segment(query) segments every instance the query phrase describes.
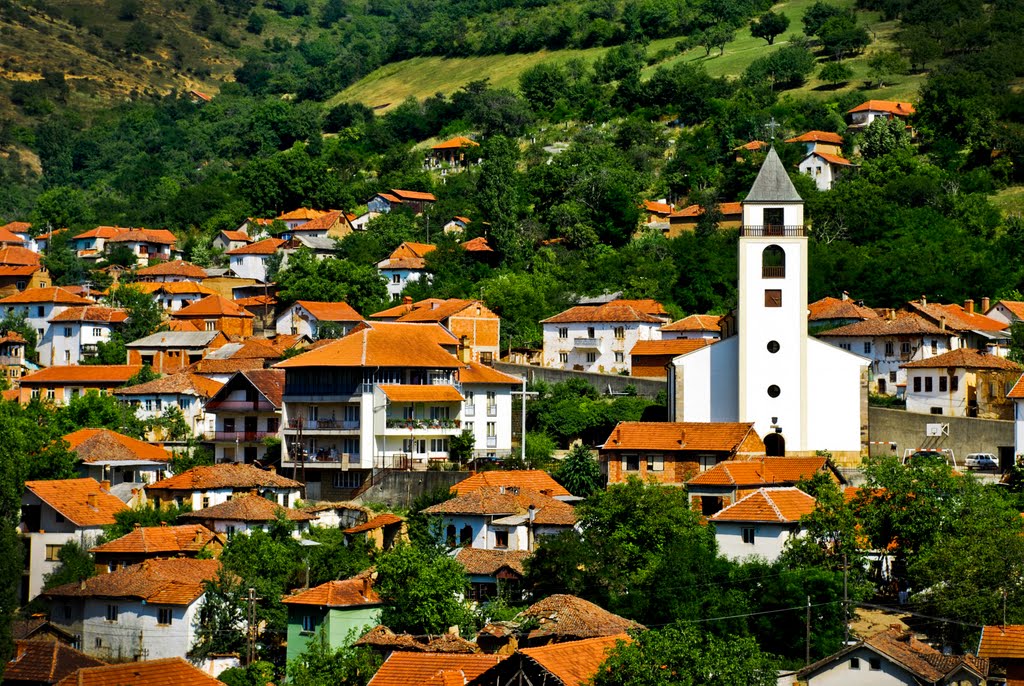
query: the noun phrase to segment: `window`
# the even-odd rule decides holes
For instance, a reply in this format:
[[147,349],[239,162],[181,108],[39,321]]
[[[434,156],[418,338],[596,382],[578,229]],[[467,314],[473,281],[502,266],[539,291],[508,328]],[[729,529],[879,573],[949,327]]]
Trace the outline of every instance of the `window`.
[[924,378],[924,392],[929,393],[933,391],[933,379],[930,375]]
[[157,623],[161,625],[170,625],[172,622],[172,610],[169,608],[158,608],[158,618]]
[[872,346],[871,342],[867,341],[866,340],[863,344],[863,352],[866,354],[870,354],[872,351]]
[[624,353],[620,352],[615,352],[614,355],[614,359],[616,363],[623,363],[624,361]]
[[912,351],[910,342],[902,342],[900,347],[902,355],[910,355]]
[[112,622],[116,622],[118,618],[119,609],[117,605],[106,605],[106,620]]
[[508,548],[508,542],[509,536],[508,531],[495,531],[495,548],[505,549]]
[[21,280],[17,281],[16,286],[17,290],[21,291],[25,290],[27,285],[25,281],[24,280]]
[[770,245],[763,250],[762,255],[762,278],[785,278],[785,252],[779,245]]
[[203,495],[201,499],[201,508],[205,509],[209,507],[210,505],[210,500],[209,496],[205,495]]
[[400,284],[400,275],[398,274],[393,274],[392,277],[392,283],[398,285],[396,284]]
[[885,342],[885,357],[893,357],[895,353],[894,352],[894,342]]
[[624,334],[625,330],[623,326],[618,326],[613,328],[614,337],[617,339],[624,339],[625,335]]
[[49,388],[46,392],[46,396],[48,400],[55,400],[56,396],[56,394],[55,389]]
[[588,352],[586,355],[586,360],[588,363],[592,363],[596,362],[596,360],[597,354],[593,352]]
[[915,393],[919,393],[922,389],[921,382],[921,377],[914,377],[913,382],[913,389]]
[[839,343],[839,347],[844,350],[851,351],[851,344],[849,343]]
[[568,337],[568,328],[566,327],[560,327],[558,330],[558,337],[561,339],[567,339]]
[[930,414],[935,415],[942,415],[944,410],[940,407],[931,407],[930,410]]
[[434,453],[445,452],[445,453],[449,451],[448,439],[444,438],[436,438],[434,439],[430,439],[430,451]]
[[932,339],[931,342],[931,351],[933,355],[938,353],[938,340],[936,339]]
[[954,374],[949,376],[950,382],[950,390],[954,392],[958,391],[959,381],[959,377]]
[[487,433],[485,434],[489,437],[496,437],[496,422],[488,422],[486,427]]
[[850,669],[859,670],[860,668],[860,659],[855,657],[850,659]]
[[70,327],[63,327],[63,334],[65,338],[68,338],[72,336],[72,328]]
[[895,371],[890,371],[889,374],[889,380],[892,384],[897,382],[897,372]]
[[451,546],[455,546],[456,536],[456,527],[453,525],[449,525],[446,529],[446,541],[447,545]]
[[216,320],[207,320],[205,323],[205,331],[216,331]]
[[460,545],[466,545],[471,543],[473,538],[473,530],[472,526],[467,524],[460,530],[459,537],[459,541]]
[[359,488],[362,483],[362,475],[358,472],[337,472],[332,475],[333,487],[339,489],[350,489]]
[[762,213],[763,223],[766,227],[782,227],[784,223],[784,208],[765,208]]
[[64,362],[69,363],[71,359],[71,354],[70,350],[65,350],[64,353]]
[[59,561],[59,553],[61,546],[59,545],[45,545],[45,561]]
[[698,456],[699,466],[701,472],[706,471],[715,466],[718,462],[718,457],[714,454],[702,454]]
[[752,527],[745,527],[741,529],[743,543],[753,545],[755,542],[755,529]]
[[92,331],[93,336],[98,338],[103,336],[103,329],[99,327],[94,327]]
[[595,338],[595,328],[593,327],[588,327],[587,330],[587,337],[590,338]]
[[772,308],[782,307],[782,291],[779,289],[765,289],[765,307]]
[[560,352],[562,353],[559,353],[559,362],[563,364],[568,363],[568,353],[564,352]]
[[946,392],[947,388],[948,380],[946,376],[939,376],[939,392]]
[[43,317],[44,315],[44,311],[45,311],[43,306],[37,306],[36,311],[37,309],[37,312],[36,316],[39,317]]
[[647,471],[663,471],[664,467],[663,454],[647,454]]
[[314,633],[316,629],[316,625],[314,615],[302,615],[302,633]]
[[95,639],[95,648],[98,649],[102,649],[103,646],[102,639],[103,638],[97,637]]
[[767,347],[768,352],[773,354],[777,353],[780,349],[780,345],[778,341],[772,340],[768,342]]
[[627,471],[639,471],[639,465],[640,463],[638,454],[625,454],[623,457],[623,468]]
[[881,670],[881,662],[880,658],[869,658],[869,665],[871,670]]
[[769,386],[767,390],[767,394],[772,398],[776,398],[780,395],[781,391],[779,386],[774,384]]

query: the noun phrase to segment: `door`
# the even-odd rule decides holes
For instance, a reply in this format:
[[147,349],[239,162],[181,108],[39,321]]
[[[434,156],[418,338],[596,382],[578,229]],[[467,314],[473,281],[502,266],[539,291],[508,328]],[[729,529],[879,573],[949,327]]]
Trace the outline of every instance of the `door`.
[[245,441],[256,440],[256,433],[258,430],[258,417],[250,417],[248,416],[244,418]]

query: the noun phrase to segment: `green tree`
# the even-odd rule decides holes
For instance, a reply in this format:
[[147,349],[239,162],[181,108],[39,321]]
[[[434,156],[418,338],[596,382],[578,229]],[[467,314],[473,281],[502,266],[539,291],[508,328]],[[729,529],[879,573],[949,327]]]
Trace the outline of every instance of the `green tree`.
[[125,342],[132,342],[152,333],[161,325],[163,318],[163,311],[156,299],[143,291],[129,284],[123,284],[112,289],[107,297],[107,302],[113,307],[118,307],[126,310],[128,317],[119,334]]
[[368,647],[356,647],[349,645],[332,651],[324,630],[322,630],[316,639],[310,641],[305,652],[290,662],[288,666],[289,682],[299,686],[365,686],[380,667],[382,660],[378,653]]
[[384,605],[380,622],[398,632],[441,634],[456,625],[469,629],[473,628],[473,616],[463,598],[468,590],[468,582],[464,569],[456,560],[433,547],[420,547],[409,544],[400,544],[379,557],[377,563],[378,578],[374,586]]
[[320,527],[312,527],[306,537],[320,544],[304,548],[302,555],[309,568],[311,587],[333,580],[349,578],[371,567],[370,555],[374,549],[373,543],[366,539],[354,541],[349,545],[346,541],[346,536],[342,530]]
[[801,519],[801,528],[807,535],[788,541],[782,559],[789,565],[795,567],[819,567],[831,570],[841,569],[844,564],[855,570],[862,568],[863,557],[857,529],[857,518],[852,504],[846,501],[842,489],[832,481],[829,473],[819,473],[809,480],[800,482],[797,486],[816,498],[815,510]]
[[189,438],[184,447],[174,449],[169,464],[170,470],[175,474],[180,474],[198,466],[208,466],[214,464],[214,456],[213,451],[193,438]]
[[773,45],[775,38],[785,32],[788,28],[790,24],[790,20],[785,14],[768,11],[760,16],[752,22],[750,30],[753,37],[765,39],[769,45]]
[[206,31],[212,26],[214,19],[213,11],[209,4],[203,1],[199,6],[193,16],[192,25],[195,30],[201,33]]
[[376,312],[387,302],[387,287],[375,267],[333,258],[319,259],[309,250],[301,249],[290,255],[287,267],[277,274],[278,298],[283,301],[307,300],[333,302],[346,302],[361,312]]
[[1011,360],[1020,364],[1024,364],[1024,321],[1019,320],[1010,325],[1010,340],[1009,351],[1007,357]]
[[249,14],[246,25],[246,31],[255,35],[261,35],[265,26],[266,20],[263,15],[263,14],[253,9]]
[[814,36],[818,35],[825,23],[830,19],[837,16],[843,15],[844,11],[840,8],[818,0],[806,10],[802,20],[805,35],[810,36]]
[[521,220],[524,209],[520,178],[517,169],[519,158],[518,143],[514,140],[499,136],[486,141],[482,149],[483,160],[477,190],[477,203],[487,221],[491,223],[491,234],[495,241],[497,249],[507,264],[521,265],[526,262],[530,250],[529,239],[522,229]]
[[54,411],[51,424],[62,436],[82,428],[106,428],[139,439],[144,438],[147,428],[145,423],[136,417],[134,408],[127,406],[111,395],[102,395],[93,389],[84,394],[75,397]]
[[835,87],[847,82],[853,77],[853,70],[844,62],[837,60],[825,63],[819,71],[819,78]]
[[558,482],[574,495],[585,498],[601,489],[603,482],[600,465],[588,448],[582,444],[577,444],[572,447],[566,457],[561,460],[552,475]]
[[196,614],[194,622],[195,641],[189,652],[189,658],[198,662],[213,654],[242,654],[246,645],[246,590],[241,579],[232,573],[222,569],[216,579],[204,581],[205,601]]
[[144,364],[137,373],[133,375],[125,382],[125,386],[128,387],[143,384],[157,379],[161,377],[160,373],[155,372],[149,364]]
[[0,320],[0,336],[10,332],[16,332],[26,341],[25,350],[25,356],[26,360],[34,360],[37,356],[36,347],[38,340],[37,332],[26,319],[23,312],[11,310]]
[[889,119],[879,117],[874,119],[864,130],[861,135],[860,150],[862,156],[866,159],[874,159],[909,149],[911,144],[910,135],[907,131],[905,122],[897,118]]
[[21,501],[27,464],[26,457],[31,451],[31,435],[40,433],[39,429],[20,419],[21,408],[17,403],[0,401],[0,665],[5,666],[12,655],[14,643],[11,631],[11,624],[19,606],[18,591],[24,569],[23,562],[23,553],[18,526],[21,519]]
[[175,524],[179,515],[192,509],[187,505],[178,506],[172,502],[170,505],[157,508],[149,504],[138,507],[127,508],[114,514],[115,523],[104,528],[102,542],[108,542],[129,534],[137,527],[152,527]]
[[865,28],[857,25],[855,16],[847,13],[842,13],[828,19],[820,29],[818,35],[825,53],[840,58],[850,54],[859,54],[871,41],[870,36]]
[[897,51],[888,50],[874,53],[868,60],[869,76],[877,81],[878,88],[885,87],[885,80],[892,76],[905,75],[910,71],[910,62]]
[[69,541],[62,545],[58,553],[59,565],[51,572],[44,577],[44,589],[49,589],[66,584],[82,581],[96,575],[94,558],[86,548],[76,541]]
[[449,460],[458,465],[466,465],[469,461],[473,459],[475,443],[475,437],[471,431],[464,429],[461,433],[450,438],[449,443]]
[[346,8],[343,0],[327,0],[322,7],[320,17],[320,24],[324,27],[329,27],[342,19],[346,16]]

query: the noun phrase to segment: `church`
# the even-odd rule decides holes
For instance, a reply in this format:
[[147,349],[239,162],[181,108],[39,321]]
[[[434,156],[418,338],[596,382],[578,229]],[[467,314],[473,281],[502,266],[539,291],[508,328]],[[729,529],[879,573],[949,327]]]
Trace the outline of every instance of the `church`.
[[774,148],[770,150],[742,206],[743,220],[738,243],[738,307],[733,317],[724,317],[723,340],[675,358],[668,366],[669,419],[678,422],[753,422],[758,435],[763,437],[767,455],[809,456],[818,451],[829,451],[837,464],[859,465],[867,421],[867,366],[870,360],[807,336],[808,231],[804,226],[803,203]]

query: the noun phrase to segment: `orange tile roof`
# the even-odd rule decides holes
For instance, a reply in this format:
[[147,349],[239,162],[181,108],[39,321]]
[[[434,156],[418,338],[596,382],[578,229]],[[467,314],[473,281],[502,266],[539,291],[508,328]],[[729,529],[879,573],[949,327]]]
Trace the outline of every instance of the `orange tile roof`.
[[760,140],[754,140],[739,146],[733,149],[735,151],[741,150],[754,151],[759,151],[768,147],[770,147],[768,143]]
[[309,589],[296,591],[291,595],[283,597],[281,603],[295,605],[311,605],[325,607],[348,607],[377,605],[381,604],[380,598],[372,587],[372,581],[368,575],[349,579],[331,581]]
[[27,343],[26,339],[19,333],[17,331],[9,330],[4,334],[0,334],[0,344],[11,343]]
[[801,517],[815,510],[816,500],[806,493],[794,487],[761,488],[711,516],[712,522],[768,522],[791,523],[799,522]]
[[83,428],[62,437],[83,463],[113,460],[131,461],[142,460],[157,462],[168,462],[172,455],[159,446],[130,437],[108,429]]
[[808,305],[808,321],[815,321],[837,319],[858,319],[862,320],[878,318],[878,314],[871,308],[861,305],[850,299],[844,298],[825,297]]
[[[601,448],[605,450],[656,450],[673,451],[684,450],[693,451],[736,452],[748,437],[757,435],[751,422],[684,422],[680,423],[660,422],[619,422]],[[763,449],[763,444],[759,440],[755,442]]]
[[161,229],[131,228],[118,233],[108,239],[109,242],[141,242],[174,245],[178,239],[170,230]]
[[396,321],[403,322],[433,322],[440,323],[452,316],[460,313],[469,308],[483,305],[480,301],[472,300],[450,299],[444,300],[430,299],[432,300],[414,303],[411,310],[399,317]]
[[32,225],[30,222],[18,221],[12,221],[2,226],[3,228],[16,233],[27,233],[30,229]]
[[344,212],[339,210],[330,210],[292,229],[292,232],[306,232],[328,230],[340,221],[344,220],[348,222]]
[[397,634],[384,625],[378,625],[359,638],[353,645],[360,646],[365,646],[388,650],[454,654],[471,654],[480,652],[475,644],[451,634],[444,634],[440,636],[432,637],[425,635]]
[[653,201],[647,200],[643,200],[643,209],[651,213],[668,215],[673,211],[673,207],[667,203]]
[[171,394],[180,395],[192,395],[202,398],[210,398],[218,392],[223,384],[188,371],[183,371],[169,375],[147,382],[118,389],[113,393],[118,396]]
[[161,293],[172,295],[196,294],[209,295],[215,295],[217,292],[199,282],[191,281],[175,281],[173,282],[138,282],[131,284],[131,287],[148,294]]
[[978,657],[982,658],[1024,660],[1024,625],[1014,625],[996,626],[986,625],[982,630],[978,651]]
[[0,243],[8,243],[21,244],[25,242],[24,239],[14,233],[5,227],[0,227]]
[[460,392],[453,386],[448,384],[426,385],[417,385],[407,384],[405,385],[379,385],[382,391],[392,402],[460,402],[465,399]]
[[540,470],[492,470],[477,473],[453,485],[450,492],[460,495],[486,487],[497,487],[504,486],[536,491],[553,497],[572,495],[565,488],[551,477],[547,472]]
[[235,230],[222,230],[220,234],[232,242],[239,242],[250,243],[254,241],[245,231]]
[[524,561],[532,555],[529,551],[519,550],[489,550],[466,547],[460,547],[457,552],[455,558],[465,569],[467,574],[492,576],[505,567],[521,576],[525,576]]
[[[684,208],[671,214],[670,217],[682,217],[687,218],[698,217],[704,213],[704,208],[698,204],[692,204]],[[724,217],[728,217],[738,215],[742,215],[742,204],[739,202],[726,202],[724,203],[719,203],[718,208]]]
[[83,668],[99,666],[106,663],[81,652],[60,641],[54,640],[20,640],[15,642],[14,655],[2,671],[5,684],[33,683],[38,684],[53,684]]
[[953,332],[949,330],[944,330],[921,317],[917,315],[904,313],[894,318],[880,317],[866,319],[822,332],[818,335],[824,337],[836,336],[843,337],[909,336],[952,336]]
[[555,594],[536,602],[520,613],[520,618],[537,620],[538,626],[531,633],[531,637],[550,636],[565,640],[587,639],[619,635],[631,630],[645,628],[641,624],[611,613],[595,604],[573,595],[563,594]]
[[29,277],[39,271],[40,271],[41,267],[36,265],[20,266],[11,266],[0,264],[0,277],[12,278],[17,277]]
[[69,521],[81,527],[91,527],[115,524],[114,514],[128,508],[123,501],[103,489],[98,481],[89,478],[45,481],[25,481],[25,488],[62,515]]
[[270,255],[276,253],[281,246],[285,244],[286,241],[276,238],[267,238],[251,244],[230,250],[225,252],[226,255]]
[[559,679],[559,683],[576,686],[581,686],[590,682],[608,657],[609,652],[621,641],[627,643],[633,641],[628,634],[623,634],[562,643],[557,643],[539,647],[522,649],[521,653],[537,663],[549,673]]
[[45,368],[21,378],[21,384],[76,385],[122,385],[141,370],[141,365],[73,365],[71,366],[57,366]]
[[308,221],[316,218],[324,214],[324,211],[301,207],[282,214],[274,219],[281,221],[300,220],[304,220]]
[[685,332],[694,331],[701,332],[705,331],[718,332],[720,331],[719,323],[721,319],[721,315],[697,314],[693,314],[661,327],[661,331],[681,331]]
[[241,371],[260,370],[263,366],[263,360],[260,358],[240,358],[218,359],[204,358],[193,363],[186,368],[196,374],[204,375],[211,374],[230,374]]
[[249,464],[233,463],[225,463],[213,465],[195,467],[184,472],[147,485],[146,489],[159,490],[196,491],[226,488],[247,489],[264,487],[281,488],[302,488],[302,483],[284,477],[274,472],[263,470]]
[[205,325],[202,319],[188,320],[184,320],[172,319],[165,322],[168,331],[175,332],[201,332],[205,331]]
[[1013,314],[1018,319],[1024,319],[1024,302],[1020,301],[998,300],[989,310],[995,309],[995,306],[1001,304]]
[[909,309],[925,316],[934,322],[940,322],[943,317],[947,320],[947,327],[960,331],[1001,331],[1006,329],[1009,325],[1003,321],[988,317],[982,314],[967,312],[963,306],[956,304],[938,304],[934,303],[922,304],[916,300],[907,304]]
[[60,287],[47,287],[43,288],[30,288],[15,294],[0,299],[0,304],[6,305],[25,304],[38,304],[49,303],[63,305],[91,305],[93,301],[74,294]]
[[577,522],[574,508],[568,504],[530,489],[512,489],[497,487],[484,487],[458,495],[451,499],[421,510],[426,514],[491,515],[507,516],[514,515],[527,515],[532,504],[535,512],[535,523],[541,525],[572,526]]
[[682,355],[693,351],[711,344],[709,339],[692,339],[678,338],[680,339],[656,340],[639,340],[629,352],[630,356],[645,356]]
[[410,200],[417,201],[436,201],[436,197],[432,194],[427,192],[423,192],[397,189],[390,189],[392,194],[404,201]]
[[221,682],[193,666],[182,658],[175,657],[157,660],[127,663],[82,669],[59,682],[56,686],[224,686]]
[[41,262],[40,257],[37,253],[25,248],[17,246],[0,247],[0,264],[11,266],[40,266]]
[[817,156],[834,165],[847,166],[853,166],[853,163],[849,160],[840,156],[819,151],[813,151],[810,156]]
[[403,302],[370,315],[372,318],[389,319],[396,319],[408,313],[415,308],[431,306],[446,302],[446,299],[432,298],[412,303],[414,302]]
[[113,226],[99,226],[95,228],[73,236],[73,239],[100,238],[108,239],[127,231],[130,229]]
[[180,519],[204,521],[210,522],[217,521],[264,522],[274,521],[283,514],[285,518],[291,521],[310,521],[317,518],[313,515],[299,510],[283,507],[257,494],[241,494],[234,497],[230,500],[213,506],[181,514]]
[[655,316],[664,317],[668,315],[667,311],[661,303],[653,299],[625,299],[619,298],[608,304],[631,307],[641,313]]
[[18,402],[20,397],[20,391],[16,389],[3,390],[5,391],[0,392],[0,396],[4,401],[13,402]]
[[542,320],[540,324],[577,323],[606,323],[620,322],[625,323],[654,323],[661,324],[662,320],[654,316],[639,311],[633,307],[613,301],[602,305],[580,305],[572,307],[552,317]]
[[457,149],[469,147],[479,147],[480,144],[465,136],[457,136],[436,145],[432,146],[432,150]]
[[482,236],[460,243],[460,247],[467,252],[494,252],[494,249],[490,245],[486,237],[482,237]]
[[156,555],[164,554],[170,557],[184,552],[197,553],[205,548],[218,535],[201,524],[187,524],[176,526],[162,526],[140,527],[121,537],[94,547],[89,551],[93,553],[116,554],[124,553]]
[[242,298],[235,298],[234,302],[239,305],[247,309],[251,308],[268,307],[275,306],[278,302],[274,296],[262,295],[257,295],[252,297]]
[[926,359],[909,362],[900,366],[904,368],[949,368],[986,369],[1022,372],[1021,365],[1000,356],[988,353],[984,353],[974,348],[960,348]]
[[213,294],[180,309],[172,314],[172,317],[181,318],[204,317],[223,317],[251,318],[255,316],[234,302],[223,297],[218,294]]
[[401,524],[404,520],[400,517],[392,513],[382,513],[363,523],[354,526],[344,530],[345,534],[358,534],[396,524]]
[[124,310],[100,306],[82,306],[78,307],[70,307],[47,320],[52,323],[61,322],[122,323],[128,320],[128,313]]
[[285,377],[285,373],[281,370],[271,369],[254,369],[239,372],[276,408],[280,408],[282,404]]
[[914,114],[915,110],[914,106],[908,102],[877,100],[869,100],[849,110],[848,113],[852,113],[864,111],[877,111],[884,112],[898,116],[908,116]]
[[437,249],[435,245],[405,241],[398,246],[389,256],[391,259],[412,258],[421,258]]
[[1011,391],[1007,394],[1007,398],[1015,399],[1016,398],[1024,398],[1024,375],[1019,379],[1018,379]]
[[474,362],[470,362],[467,366],[460,369],[459,376],[460,383],[465,384],[498,384],[521,385],[524,381],[519,378],[499,371],[489,366]]
[[506,655],[428,653],[401,651],[394,651],[388,658],[369,682],[367,686],[450,686],[454,683],[462,686],[505,659]]
[[300,300],[295,302],[304,308],[319,321],[342,322],[355,322],[362,321],[363,317],[352,307],[344,302],[321,302],[304,300]]
[[137,270],[137,275],[141,277],[156,276],[178,276],[203,279],[207,276],[205,269],[181,260],[173,260],[161,262],[151,266]]
[[840,135],[835,133],[816,130],[812,130],[797,136],[786,140],[785,143],[810,142],[817,142],[830,143],[838,145],[842,145],[844,139]]
[[327,367],[384,367],[457,368],[462,366],[457,358],[440,347],[439,342],[447,340],[449,346],[458,343],[454,337],[437,324],[418,324],[375,322],[356,329],[344,337],[310,351],[275,364],[275,368]]
[[829,467],[826,457],[767,457],[742,460],[726,460],[697,475],[689,481],[687,485],[704,486],[714,486],[757,487],[776,484],[781,485],[791,485],[804,478],[808,478]]

